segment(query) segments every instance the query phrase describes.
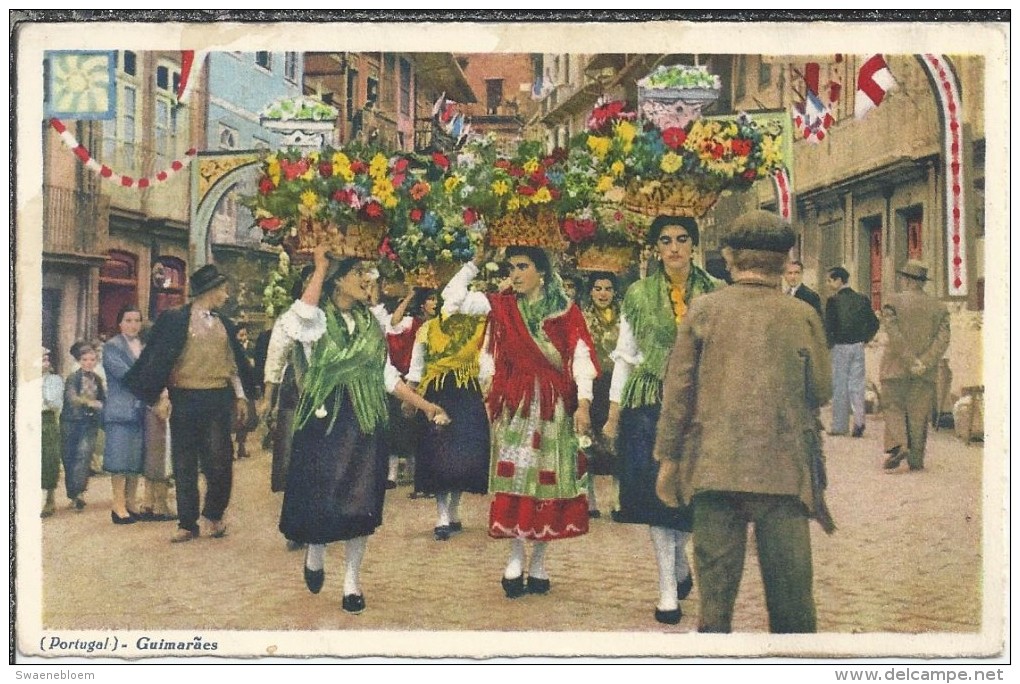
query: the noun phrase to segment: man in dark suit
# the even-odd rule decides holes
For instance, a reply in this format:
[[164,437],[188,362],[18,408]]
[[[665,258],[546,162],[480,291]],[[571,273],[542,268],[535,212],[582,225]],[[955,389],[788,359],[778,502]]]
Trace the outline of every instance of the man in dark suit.
[[812,306],[816,311],[820,318],[824,319],[820,297],[815,291],[803,284],[802,280],[803,276],[803,263],[797,260],[792,260],[787,263],[784,273],[783,280],[783,289],[785,293],[801,300]]
[[179,528],[170,541],[183,542],[199,537],[199,464],[206,477],[207,486],[202,516],[207,520],[207,535],[216,539],[226,534],[223,516],[229,502],[232,484],[232,423],[236,414],[239,421],[245,421],[249,410],[247,399],[256,396],[253,371],[237,338],[234,324],[214,311],[226,303],[229,297],[227,278],[211,264],[197,270],[189,279],[191,303],[183,307],[164,311],[152,327],[149,343],[123,380],[130,390],[150,405],[155,404],[164,388],[168,388],[171,405],[170,423],[172,456],[179,520]]

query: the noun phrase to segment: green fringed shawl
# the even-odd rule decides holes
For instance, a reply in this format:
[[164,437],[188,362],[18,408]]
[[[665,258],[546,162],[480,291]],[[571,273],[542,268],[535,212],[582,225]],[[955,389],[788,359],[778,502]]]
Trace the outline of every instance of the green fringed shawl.
[[[631,408],[662,403],[662,387],[667,359],[675,342],[677,326],[670,296],[671,286],[664,272],[659,271],[654,274],[633,284],[626,293],[623,305],[623,314],[627,319],[643,358],[642,362],[633,369],[622,392],[621,405]],[[694,297],[714,290],[720,283],[698,267],[692,264],[685,288],[685,303],[689,304]]]
[[[338,415],[345,392],[349,394],[361,432],[370,434],[388,422],[388,410],[383,379],[387,350],[383,334],[377,321],[367,309],[359,305],[349,312],[355,322],[354,332],[350,334],[339,310],[330,302],[325,305],[326,332],[315,344],[296,411],[295,430],[301,429],[319,407],[324,407],[331,417],[327,432],[331,431]],[[332,407],[324,406],[330,395],[334,396]]]

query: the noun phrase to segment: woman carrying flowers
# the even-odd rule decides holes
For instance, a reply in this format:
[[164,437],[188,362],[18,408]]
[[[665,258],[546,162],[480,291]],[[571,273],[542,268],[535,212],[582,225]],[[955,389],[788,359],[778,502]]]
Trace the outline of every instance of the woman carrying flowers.
[[696,220],[686,217],[659,216],[651,223],[646,241],[655,248],[661,267],[652,275],[631,285],[626,292],[622,309],[618,342],[612,357],[615,362],[609,395],[610,409],[603,433],[609,441],[615,440],[619,454],[620,508],[613,518],[619,522],[649,525],[659,571],[659,601],[655,611],[656,620],[665,624],[678,624],[682,614],[678,602],[690,593],[692,581],[684,548],[693,526],[689,508],[668,508],[657,499],[655,488],[658,466],[652,455],[662,397],[662,386],[668,354],[674,343],[677,328],[693,298],[716,289],[718,282],[691,262],[693,250],[698,244],[699,234]]
[[[487,315],[488,351],[493,356],[494,378],[486,401],[493,430],[488,489],[494,494],[489,517],[489,537],[510,540],[510,554],[501,582],[506,596],[513,599],[528,593],[545,594],[551,587],[544,560],[549,541],[579,536],[588,532],[586,459],[578,447],[578,435],[589,435],[592,382],[599,372],[592,341],[579,308],[567,300],[546,252],[539,247],[509,246],[505,253],[511,272],[512,292],[485,294],[467,289],[485,256],[480,252],[458,272],[443,291],[443,314]],[[525,540],[534,541],[526,582],[525,577]]]
[[[360,259],[351,256],[331,265],[323,245],[314,250],[315,268],[301,299],[295,302],[284,316],[295,317],[295,339],[309,348],[309,362],[295,414],[295,432],[279,529],[288,539],[308,545],[304,565],[305,584],[312,593],[318,593],[323,585],[326,543],[344,540],[346,568],[342,606],[346,612],[359,613],[366,607],[360,584],[360,570],[369,537],[381,523],[387,472],[387,456],[382,442],[388,414],[385,392],[391,392],[441,424],[450,421],[440,407],[423,399],[399,379],[399,374],[388,361],[382,329],[365,304],[367,298],[366,281]],[[326,299],[321,309],[318,302],[323,293]]]
[[491,377],[491,369],[482,373],[481,353],[486,319],[482,316],[459,314],[435,316],[438,300],[434,290],[425,290],[432,295],[423,303],[427,318],[417,332],[406,381],[428,400],[443,406],[453,421],[450,427],[438,427],[420,419],[415,464],[415,491],[436,496],[437,520],[434,530],[435,541],[445,541],[464,528],[459,515],[459,503],[463,492],[486,494],[488,490],[488,473],[490,434],[482,388]]

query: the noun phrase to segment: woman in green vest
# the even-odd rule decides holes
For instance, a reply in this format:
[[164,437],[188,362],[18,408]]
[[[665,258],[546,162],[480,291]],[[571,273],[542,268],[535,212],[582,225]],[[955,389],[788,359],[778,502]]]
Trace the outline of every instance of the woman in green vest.
[[659,571],[659,599],[654,615],[661,624],[678,624],[682,614],[678,603],[690,593],[692,580],[684,548],[693,525],[689,508],[668,508],[658,500],[654,489],[659,466],[652,455],[661,403],[666,362],[675,340],[677,328],[693,298],[716,289],[718,282],[692,262],[693,252],[699,241],[698,226],[694,219],[686,217],[659,216],[651,224],[645,241],[653,247],[660,266],[652,274],[630,286],[624,296],[617,347],[613,353],[614,367],[609,396],[610,402],[609,415],[602,434],[609,440],[616,440],[619,455],[620,507],[613,517],[618,522],[649,525]]

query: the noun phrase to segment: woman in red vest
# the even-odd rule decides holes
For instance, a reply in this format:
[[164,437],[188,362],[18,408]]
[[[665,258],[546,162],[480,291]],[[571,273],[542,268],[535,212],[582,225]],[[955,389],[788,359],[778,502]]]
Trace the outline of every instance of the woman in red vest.
[[[494,376],[487,400],[492,440],[488,491],[494,494],[489,517],[489,537],[511,540],[511,550],[501,583],[508,599],[528,593],[545,594],[551,587],[544,561],[548,542],[582,535],[588,532],[586,460],[578,445],[578,435],[589,435],[592,383],[599,371],[594,346],[579,307],[569,301],[545,251],[536,247],[510,246],[506,251],[513,291],[489,294],[468,291],[484,255],[480,253],[452,279],[442,293],[444,316],[456,313],[488,316],[486,349],[493,356]],[[526,539],[534,543],[525,581]]]

